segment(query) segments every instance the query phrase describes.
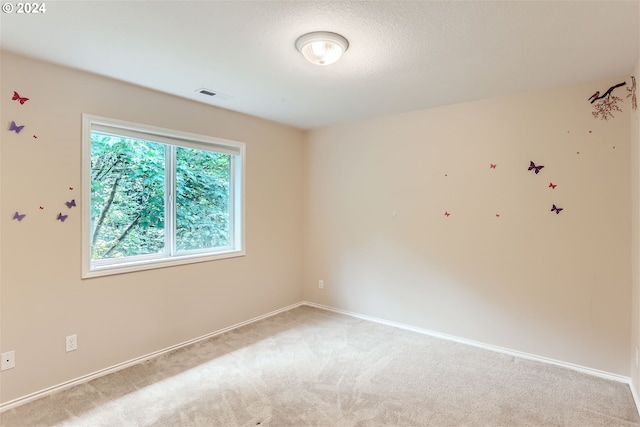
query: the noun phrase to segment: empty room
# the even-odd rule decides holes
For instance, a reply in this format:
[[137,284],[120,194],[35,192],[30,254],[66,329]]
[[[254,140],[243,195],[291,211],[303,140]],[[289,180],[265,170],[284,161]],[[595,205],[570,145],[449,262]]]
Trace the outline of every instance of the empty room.
[[11,0],[0,4],[0,426],[494,426],[640,426],[640,112],[636,103],[640,71],[640,1],[53,1],[24,3]]

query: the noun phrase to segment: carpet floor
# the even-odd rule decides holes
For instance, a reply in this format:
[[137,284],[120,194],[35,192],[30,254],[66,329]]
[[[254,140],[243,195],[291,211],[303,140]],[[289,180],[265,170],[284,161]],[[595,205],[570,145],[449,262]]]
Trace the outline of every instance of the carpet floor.
[[301,306],[133,366],[3,412],[0,416],[1,426],[403,426],[640,426],[640,420],[628,385],[555,366],[526,360],[306,306]]

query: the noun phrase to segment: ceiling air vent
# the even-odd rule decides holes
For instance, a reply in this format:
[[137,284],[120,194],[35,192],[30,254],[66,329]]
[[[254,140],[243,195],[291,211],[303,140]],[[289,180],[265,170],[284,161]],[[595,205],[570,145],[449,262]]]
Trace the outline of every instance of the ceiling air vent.
[[215,99],[227,100],[231,98],[231,96],[206,88],[198,88],[200,89],[196,89],[196,92],[207,96],[217,98]]

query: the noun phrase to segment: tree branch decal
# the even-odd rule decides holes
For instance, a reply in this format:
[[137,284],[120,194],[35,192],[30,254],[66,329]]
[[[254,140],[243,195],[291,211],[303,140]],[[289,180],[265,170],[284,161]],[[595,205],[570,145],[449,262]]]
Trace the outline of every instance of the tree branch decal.
[[631,76],[632,84],[631,88],[626,88],[626,89],[629,93],[627,96],[627,98],[631,97],[632,104],[632,108],[633,110],[637,110],[638,106],[637,107],[636,86],[636,80],[635,76]]
[[594,110],[592,113],[595,119],[599,117],[602,120],[607,120],[614,117],[613,111],[621,112],[622,111],[617,103],[623,99],[612,94],[613,90],[619,87],[625,86],[627,82],[623,82],[612,86],[603,94],[601,96],[599,91],[597,91],[590,97],[588,99],[594,106]]

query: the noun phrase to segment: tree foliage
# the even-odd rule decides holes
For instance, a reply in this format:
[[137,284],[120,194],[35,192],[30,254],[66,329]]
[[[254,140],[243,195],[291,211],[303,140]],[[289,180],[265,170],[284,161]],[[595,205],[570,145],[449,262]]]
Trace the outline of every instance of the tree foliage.
[[[229,155],[215,152],[179,147],[93,132],[91,140],[91,204],[92,256],[94,260],[160,253],[166,250],[166,228],[172,235],[178,251],[185,251],[225,246],[229,244],[229,184],[231,159]],[[174,208],[168,204],[171,198],[167,197],[167,181],[173,172],[167,169],[167,164],[175,164],[175,228],[166,215],[168,209],[171,213]]]
[[230,190],[229,186],[230,162],[230,156],[221,153],[178,147],[176,155],[176,244],[179,251],[225,246],[229,245],[229,206]]

